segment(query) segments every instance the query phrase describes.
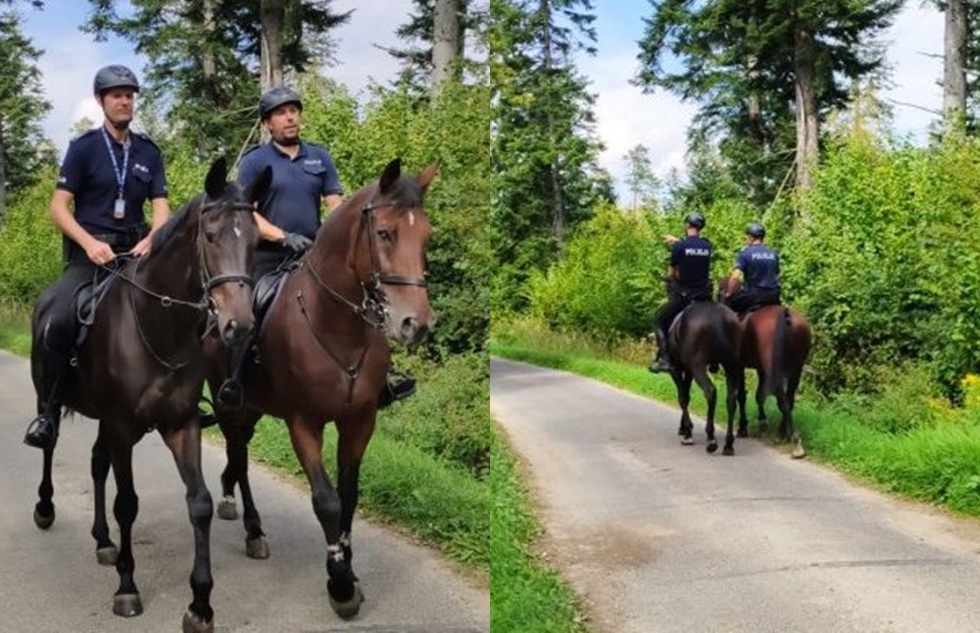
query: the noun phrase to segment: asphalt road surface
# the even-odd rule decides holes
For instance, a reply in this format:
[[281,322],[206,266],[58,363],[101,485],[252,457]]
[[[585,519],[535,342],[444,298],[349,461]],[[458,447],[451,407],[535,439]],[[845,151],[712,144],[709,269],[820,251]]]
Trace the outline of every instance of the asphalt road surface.
[[980,522],[951,518],[927,507],[895,501],[853,485],[842,476],[809,460],[797,461],[754,440],[737,440],[733,457],[705,453],[703,421],[695,420],[695,447],[682,447],[676,434],[680,411],[582,378],[563,373],[495,359],[491,361],[491,410],[529,465],[546,526],[545,552],[586,602],[595,630],[608,633],[729,632],[870,632],[953,633],[980,631]]
[[[129,620],[111,614],[111,604],[119,580],[115,568],[98,566],[90,533],[92,518],[89,455],[97,424],[79,417],[63,421],[54,468],[56,523],[45,533],[35,527],[32,516],[41,469],[41,452],[22,444],[23,431],[35,408],[27,361],[0,351],[0,631],[7,633],[159,632],[180,630],[181,618],[191,599],[189,583],[193,545],[183,488],[170,453],[157,434],[148,435],[136,447],[134,457],[135,480],[141,508],[133,530],[137,578],[145,613]],[[345,623],[332,612],[326,595],[325,546],[306,487],[280,478],[257,466],[250,469],[254,492],[268,539],[272,558],[259,562],[244,555],[244,531],[240,521],[228,522],[215,518],[211,532],[212,569],[215,585],[212,595],[216,632],[476,633],[489,631],[489,591],[485,584],[457,573],[434,553],[359,518],[354,523],[354,561],[366,598],[358,618]],[[211,446],[204,453],[205,476],[216,504],[220,496],[219,473],[224,464],[223,449]],[[118,532],[110,511],[114,490],[111,475],[108,493],[111,532],[118,545]]]

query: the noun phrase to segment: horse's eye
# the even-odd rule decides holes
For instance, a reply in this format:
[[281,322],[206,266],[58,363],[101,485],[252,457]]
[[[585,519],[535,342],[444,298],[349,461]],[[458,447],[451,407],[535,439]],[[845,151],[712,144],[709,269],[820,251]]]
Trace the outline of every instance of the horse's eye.
[[379,229],[377,232],[380,239],[384,241],[389,243],[393,241],[392,235],[390,231],[386,229]]
[[204,235],[207,241],[207,242],[212,243],[212,244],[216,242],[216,233],[213,231],[205,231]]

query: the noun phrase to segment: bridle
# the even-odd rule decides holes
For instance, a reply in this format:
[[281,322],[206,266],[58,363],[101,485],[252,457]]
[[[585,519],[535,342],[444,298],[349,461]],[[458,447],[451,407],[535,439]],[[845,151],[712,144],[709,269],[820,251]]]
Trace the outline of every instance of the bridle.
[[[385,273],[381,269],[375,230],[374,211],[379,209],[393,207],[393,201],[375,205],[373,198],[366,202],[362,208],[358,235],[367,232],[368,247],[372,270],[367,279],[360,283],[364,293],[363,301],[358,304],[346,298],[323,281],[306,257],[301,263],[310,273],[318,285],[340,302],[346,305],[369,325],[377,329],[382,329],[388,313],[388,299],[381,286],[386,285],[411,286],[426,288],[428,283],[424,278]],[[304,300],[300,295],[301,304]]]
[[[204,253],[202,232],[199,224],[197,233],[199,264],[199,269],[202,285],[209,310],[213,312],[213,301],[210,297],[211,291],[218,286],[227,283],[237,282],[246,284],[250,287],[254,287],[254,281],[248,273],[229,273],[212,276],[208,268]],[[249,213],[253,212],[253,206],[246,202],[240,202],[225,204],[216,201],[205,203],[201,208],[201,217],[211,209],[220,206],[225,210],[237,212]],[[237,235],[239,231],[236,224],[235,230]]]

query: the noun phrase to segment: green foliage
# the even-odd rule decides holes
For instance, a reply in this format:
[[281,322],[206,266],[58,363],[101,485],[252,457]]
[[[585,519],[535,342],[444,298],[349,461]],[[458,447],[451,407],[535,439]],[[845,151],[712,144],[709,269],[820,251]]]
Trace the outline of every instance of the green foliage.
[[387,436],[416,447],[428,454],[467,470],[478,478],[486,477],[489,467],[491,446],[493,438],[489,410],[489,381],[488,358],[486,354],[471,354],[451,357],[435,370],[426,364],[397,361],[399,369],[415,375],[419,381],[418,394],[383,412],[380,424]]
[[831,148],[812,191],[799,201],[802,219],[783,250],[791,254],[783,270],[786,289],[812,321],[818,342],[812,359],[819,388],[826,393],[842,390],[876,391],[875,368],[913,361],[928,362],[947,395],[957,397],[959,379],[968,372],[977,371],[980,359],[980,308],[976,301],[980,287],[980,268],[975,243],[980,236],[979,145],[973,141],[956,141],[931,150],[901,146],[891,150],[867,135],[852,135]]
[[377,179],[390,159],[401,156],[404,171],[413,175],[435,161],[439,163],[439,172],[426,197],[426,208],[434,225],[434,236],[428,252],[430,297],[439,316],[439,326],[433,334],[433,351],[442,354],[484,349],[489,322],[488,287],[492,260],[487,237],[490,193],[488,130],[490,113],[487,86],[468,86],[449,81],[436,102],[422,107],[409,93],[376,87],[372,99],[361,108],[341,86],[309,79],[304,84],[304,137],[326,145],[334,157],[344,185],[350,192]]
[[6,224],[0,226],[0,298],[28,305],[32,304],[42,290],[60,274],[62,267],[62,241],[49,216],[48,208],[57,174],[53,167],[48,167],[39,172],[36,183],[12,198]]

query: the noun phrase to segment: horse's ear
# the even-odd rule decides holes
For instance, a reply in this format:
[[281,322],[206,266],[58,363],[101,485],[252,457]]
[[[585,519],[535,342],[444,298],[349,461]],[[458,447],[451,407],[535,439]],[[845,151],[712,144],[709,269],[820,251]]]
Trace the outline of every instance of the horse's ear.
[[227,163],[225,157],[220,157],[214,161],[207,174],[205,184],[205,191],[209,199],[217,199],[224,193],[227,182]]
[[245,199],[251,202],[256,202],[264,197],[271,184],[273,176],[272,167],[267,165],[253,181],[247,185],[244,191]]
[[400,158],[394,158],[385,168],[380,179],[379,190],[382,195],[386,194],[390,192],[399,179],[401,172]]
[[425,195],[427,188],[439,170],[439,163],[436,161],[421,172],[416,180],[421,190],[423,196]]

